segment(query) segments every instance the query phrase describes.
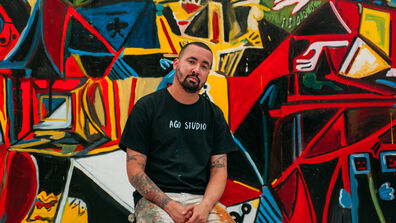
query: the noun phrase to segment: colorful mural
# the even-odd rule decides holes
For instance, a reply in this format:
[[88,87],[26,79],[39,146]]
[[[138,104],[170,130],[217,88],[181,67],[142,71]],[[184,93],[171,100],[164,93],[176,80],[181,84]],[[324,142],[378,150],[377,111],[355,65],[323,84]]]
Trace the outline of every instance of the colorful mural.
[[396,48],[392,37],[396,35],[396,0],[113,0],[112,0],[0,0],[0,222],[128,222],[128,216],[133,210],[132,187],[127,180],[125,166],[125,153],[118,148],[118,141],[129,113],[138,98],[171,84],[173,77],[172,63],[183,45],[192,41],[206,42],[214,52],[214,63],[207,83],[201,93],[218,105],[223,111],[239,150],[229,155],[229,177],[226,190],[221,200],[236,222],[396,222],[395,214],[396,156],[395,134],[396,128]]

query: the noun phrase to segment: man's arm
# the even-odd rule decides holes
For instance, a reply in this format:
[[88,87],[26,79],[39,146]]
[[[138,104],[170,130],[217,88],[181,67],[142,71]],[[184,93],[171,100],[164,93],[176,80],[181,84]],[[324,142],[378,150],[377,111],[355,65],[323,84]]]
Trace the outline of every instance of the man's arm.
[[187,223],[200,222],[206,222],[208,218],[208,215],[222,195],[224,191],[226,185],[227,175],[227,154],[222,154],[220,155],[213,155],[211,158],[210,172],[210,176],[209,180],[203,199],[201,203],[192,207],[193,212],[192,216]]
[[145,173],[146,156],[140,153],[130,149],[127,149],[127,170],[128,178],[133,187],[144,197],[148,200],[152,202],[160,207],[166,211],[172,218],[176,222],[184,222],[191,217],[191,212],[189,212],[187,208],[179,203],[169,198]]

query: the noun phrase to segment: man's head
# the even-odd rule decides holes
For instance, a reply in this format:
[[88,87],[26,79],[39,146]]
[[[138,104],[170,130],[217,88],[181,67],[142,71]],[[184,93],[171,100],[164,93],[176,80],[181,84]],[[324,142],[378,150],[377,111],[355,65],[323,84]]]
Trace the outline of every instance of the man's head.
[[194,93],[199,91],[205,83],[209,74],[213,59],[213,55],[211,50],[206,44],[198,42],[193,42],[184,46],[181,50],[179,56],[174,62],[173,67],[176,73],[175,74],[174,84],[178,84],[182,86],[184,90],[190,93]]

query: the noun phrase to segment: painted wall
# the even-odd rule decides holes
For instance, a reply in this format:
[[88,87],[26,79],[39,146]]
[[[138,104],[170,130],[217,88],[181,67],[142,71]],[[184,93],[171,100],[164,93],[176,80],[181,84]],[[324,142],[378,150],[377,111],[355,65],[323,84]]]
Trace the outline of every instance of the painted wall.
[[204,41],[214,51],[214,66],[202,93],[222,109],[240,150],[229,155],[229,177],[226,190],[221,201],[237,222],[396,222],[394,188],[396,184],[395,108],[396,102],[396,50],[395,43],[396,0],[357,1],[337,0],[153,0],[0,0],[0,222],[127,222],[128,214],[133,211],[132,189],[127,180],[125,166],[125,153],[118,149],[118,141],[127,117],[135,102],[141,97],[171,84],[173,76],[172,63],[182,45],[192,41]]

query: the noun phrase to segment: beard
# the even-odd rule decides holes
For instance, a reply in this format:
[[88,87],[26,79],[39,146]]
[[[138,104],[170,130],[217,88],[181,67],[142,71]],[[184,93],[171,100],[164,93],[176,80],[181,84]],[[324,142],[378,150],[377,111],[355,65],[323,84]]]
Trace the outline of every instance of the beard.
[[[200,84],[200,80],[198,76],[199,75],[192,74],[188,74],[181,83],[181,85],[185,91],[189,92],[190,93],[195,93],[201,89]],[[189,76],[190,77],[195,77],[197,79],[197,83],[192,83],[188,81]]]

